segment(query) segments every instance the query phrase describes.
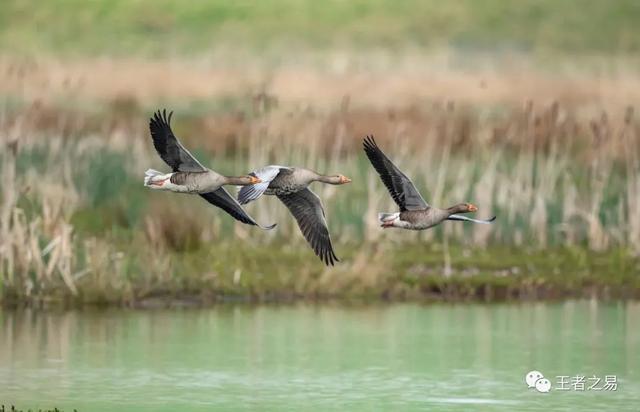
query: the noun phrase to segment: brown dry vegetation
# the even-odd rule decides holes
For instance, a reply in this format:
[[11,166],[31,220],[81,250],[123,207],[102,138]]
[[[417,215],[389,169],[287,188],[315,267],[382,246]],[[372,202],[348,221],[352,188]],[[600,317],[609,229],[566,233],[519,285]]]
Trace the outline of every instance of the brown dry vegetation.
[[299,61],[272,64],[245,58],[229,62],[222,56],[213,55],[205,60],[181,60],[89,59],[18,58],[0,55],[0,93],[5,96],[47,101],[65,98],[87,101],[107,102],[127,99],[143,104],[152,104],[162,101],[185,103],[201,100],[248,96],[260,91],[276,96],[281,104],[331,110],[346,97],[355,107],[404,108],[430,101],[449,101],[480,106],[519,105],[528,100],[544,103],[556,102],[586,113],[602,110],[619,110],[640,99],[640,81],[635,70],[636,60],[607,58],[605,65],[601,60],[578,59],[573,63],[560,63],[541,68],[523,56],[485,61],[472,59],[459,62],[449,54],[396,56],[370,54],[354,55],[346,53],[300,56]]
[[[637,273],[640,238],[640,130],[633,103],[640,95],[637,77],[618,73],[602,77],[584,71],[555,76],[522,65],[502,70],[446,71],[443,66],[401,62],[397,67],[363,68],[353,62],[324,70],[295,65],[266,68],[216,67],[202,63],[103,60],[72,62],[5,59],[0,60],[0,94],[5,98],[0,116],[0,181],[0,273],[5,294],[43,299],[77,296],[84,300],[132,300],[165,293],[187,293],[333,295],[351,291],[408,295],[436,293],[430,283],[458,276],[467,279],[490,273],[502,279],[505,270],[539,276],[541,271],[562,270],[558,277],[568,270],[561,261],[536,268],[525,255],[513,260],[495,256],[485,268],[469,259],[469,253],[480,253],[488,247],[512,247],[529,251],[571,247],[590,252],[575,262],[590,262],[590,253],[622,250],[621,269],[609,265],[604,273]],[[314,187],[323,199],[342,264],[326,270],[307,248],[286,209],[269,197],[247,208],[261,223],[279,222],[278,230],[269,233],[231,222],[228,216],[193,199],[166,193],[150,193],[141,187],[140,176],[147,167],[162,167],[152,150],[145,124],[151,111],[162,106],[175,109],[174,130],[213,167],[231,175],[272,163],[303,165],[323,172],[348,174],[355,182],[347,187]],[[450,224],[422,234],[380,230],[375,220],[376,212],[396,209],[359,149],[362,137],[369,132],[418,185],[431,204],[444,206],[465,200],[479,204],[481,215],[498,214],[498,222],[491,227]],[[188,210],[187,218],[174,223],[182,207]],[[541,285],[524,281],[534,290]],[[392,255],[402,246],[404,254]]]

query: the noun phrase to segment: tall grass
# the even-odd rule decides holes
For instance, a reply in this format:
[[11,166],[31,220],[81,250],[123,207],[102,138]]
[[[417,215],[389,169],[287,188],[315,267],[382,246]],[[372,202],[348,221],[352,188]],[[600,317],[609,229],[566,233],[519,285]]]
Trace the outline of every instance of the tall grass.
[[[325,269],[309,250],[288,211],[277,200],[266,196],[246,208],[262,224],[278,222],[278,229],[267,232],[234,222],[229,216],[194,197],[145,190],[141,184],[141,173],[148,167],[166,169],[154,153],[146,128],[148,113],[133,99],[119,100],[96,113],[43,104],[6,109],[0,115],[0,276],[4,295],[45,300],[79,297],[85,300],[131,300],[179,291],[198,294],[209,284],[211,293],[336,293],[349,288],[360,290],[397,286],[395,279],[429,270],[415,266],[419,261],[447,274],[475,269],[472,261],[457,265],[450,255],[493,248],[516,248],[537,251],[576,247],[585,251],[629,250],[637,255],[640,251],[640,128],[632,106],[621,112],[585,112],[566,103],[508,105],[492,111],[464,103],[434,101],[406,108],[352,107],[347,97],[338,107],[326,109],[298,108],[279,103],[278,97],[262,91],[240,99],[232,107],[210,114],[189,111],[174,114],[174,130],[203,161],[222,173],[240,174],[267,164],[303,165],[323,173],[342,173],[354,179],[350,186],[313,185],[325,205],[333,241],[343,262],[335,269]],[[498,215],[497,223],[491,226],[449,223],[421,233],[380,229],[376,223],[376,212],[397,209],[360,149],[364,133],[374,133],[380,146],[414,181],[430,204],[444,207],[467,200],[480,206],[479,216]],[[417,252],[413,258],[407,256],[408,249]]]

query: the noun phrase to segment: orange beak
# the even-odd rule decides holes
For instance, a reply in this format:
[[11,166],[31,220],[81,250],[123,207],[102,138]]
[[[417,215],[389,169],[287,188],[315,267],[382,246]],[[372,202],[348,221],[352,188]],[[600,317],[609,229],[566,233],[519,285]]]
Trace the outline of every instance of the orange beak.
[[345,176],[341,176],[340,183],[343,184],[350,183],[352,180]]
[[468,208],[470,212],[474,212],[478,211],[478,207],[472,204],[469,204]]
[[262,182],[262,180],[254,176],[249,176],[250,180],[250,184],[257,184]]

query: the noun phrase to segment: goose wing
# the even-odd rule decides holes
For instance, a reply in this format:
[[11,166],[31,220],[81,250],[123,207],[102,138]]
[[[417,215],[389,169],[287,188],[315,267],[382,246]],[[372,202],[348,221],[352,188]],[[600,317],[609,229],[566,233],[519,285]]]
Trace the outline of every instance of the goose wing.
[[364,150],[371,163],[380,176],[381,180],[387,188],[391,196],[399,207],[400,211],[413,210],[422,210],[429,207],[428,203],[424,200],[419,192],[409,178],[403,173],[398,168],[380,149],[375,142],[372,136],[367,136],[363,142]]
[[161,111],[157,111],[150,120],[149,127],[154,146],[161,158],[171,167],[174,172],[180,171],[185,172],[199,172],[207,170],[190,152],[185,149],[177,138],[173,133],[170,126],[171,119],[173,111],[167,116],[166,110]]
[[202,194],[199,195],[210,203],[224,210],[237,220],[245,224],[254,225],[266,230],[274,228],[277,224],[273,224],[265,227],[258,224],[223,187],[222,187],[214,191]]
[[240,204],[245,204],[258,198],[265,192],[271,182],[281,173],[290,173],[292,169],[284,166],[270,165],[254,171],[249,174],[259,178],[263,182],[258,184],[242,186],[238,194],[238,200]]
[[316,255],[327,265],[332,265],[339,260],[335,254],[332,245],[322,204],[320,198],[307,188],[291,194],[285,195],[278,195],[278,197],[290,211],[296,220],[301,231],[306,239],[313,249]]
[[475,219],[467,217],[462,215],[453,214],[448,217],[447,216],[447,220],[458,221],[469,221],[475,223],[485,224],[489,224],[493,223],[496,219],[496,215],[490,218],[485,220],[479,219]]

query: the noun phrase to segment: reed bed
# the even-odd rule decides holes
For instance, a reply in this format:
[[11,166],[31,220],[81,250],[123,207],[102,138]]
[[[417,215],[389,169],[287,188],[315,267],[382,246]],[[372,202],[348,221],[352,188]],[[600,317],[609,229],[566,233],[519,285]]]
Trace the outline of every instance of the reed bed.
[[[568,100],[483,105],[436,98],[401,107],[354,104],[346,95],[338,105],[302,106],[284,101],[264,87],[226,101],[190,107],[174,115],[174,130],[204,162],[227,174],[243,173],[267,164],[303,165],[321,172],[346,174],[355,182],[347,186],[314,186],[326,206],[332,236],[343,262],[335,268],[324,268],[308,249],[292,218],[278,200],[266,197],[246,208],[262,223],[278,222],[277,230],[266,232],[233,222],[230,217],[196,198],[144,190],[141,177],[146,167],[165,169],[153,151],[146,128],[149,111],[139,96],[122,95],[89,110],[49,101],[5,105],[0,117],[0,275],[4,299],[106,301],[131,302],[156,296],[295,296],[341,295],[345,293],[415,295],[446,292],[441,279],[479,279],[469,295],[486,286],[487,276],[501,286],[504,278],[530,282],[519,275],[543,276],[547,284],[575,270],[579,279],[569,289],[596,275],[612,276],[619,281],[640,271],[640,128],[632,106],[594,112]],[[480,206],[480,216],[498,215],[494,226],[450,224],[419,233],[379,229],[376,212],[396,209],[361,150],[361,138],[373,132],[382,148],[409,174],[431,204],[445,206],[467,200]],[[570,251],[553,261],[544,258],[552,250]]]

